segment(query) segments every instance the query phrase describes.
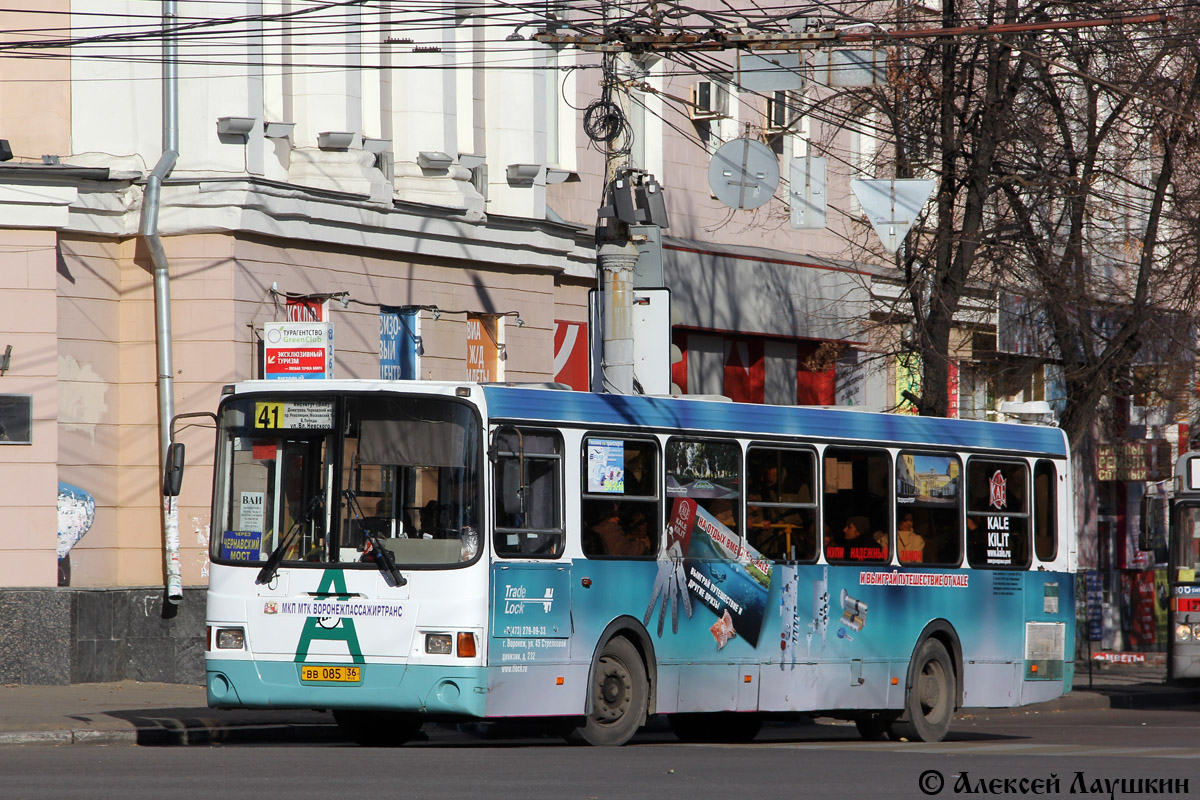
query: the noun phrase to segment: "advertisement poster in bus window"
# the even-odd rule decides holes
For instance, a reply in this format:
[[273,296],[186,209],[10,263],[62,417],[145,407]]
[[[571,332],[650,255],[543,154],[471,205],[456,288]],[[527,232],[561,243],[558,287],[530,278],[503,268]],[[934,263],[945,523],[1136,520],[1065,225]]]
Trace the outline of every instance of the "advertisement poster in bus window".
[[970,500],[967,524],[970,562],[975,565],[1004,567],[1025,564],[1027,517],[1025,490],[1026,474],[1022,465],[974,463],[970,472]]
[[678,542],[683,556],[687,584],[686,589],[699,606],[708,608],[716,619],[710,629],[718,650],[723,648],[732,638],[740,637],[753,647],[757,646],[765,613],[771,577],[771,564],[693,499],[677,498],[671,507],[670,544]]
[[601,493],[624,494],[624,442],[619,440],[589,440],[587,444],[587,493]]

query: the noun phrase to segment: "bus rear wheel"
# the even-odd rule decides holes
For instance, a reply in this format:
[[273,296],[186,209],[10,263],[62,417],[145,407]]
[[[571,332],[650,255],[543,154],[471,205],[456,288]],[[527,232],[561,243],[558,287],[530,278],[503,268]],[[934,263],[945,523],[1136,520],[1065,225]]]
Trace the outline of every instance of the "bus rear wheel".
[[951,660],[944,645],[938,640],[931,638],[925,640],[918,649],[910,666],[912,682],[906,698],[905,709],[901,717],[890,725],[890,732],[893,739],[906,739],[910,741],[936,742],[942,740],[948,732],[953,717],[956,693],[956,679]]
[[645,720],[648,703],[648,681],[645,668],[638,650],[624,637],[614,637],[603,647],[592,670],[591,711],[582,724],[572,732],[571,739],[598,746],[619,746],[629,741]]
[[333,711],[334,720],[344,735],[358,745],[372,747],[397,747],[415,739],[419,734],[424,720],[418,715],[390,712],[342,709]]

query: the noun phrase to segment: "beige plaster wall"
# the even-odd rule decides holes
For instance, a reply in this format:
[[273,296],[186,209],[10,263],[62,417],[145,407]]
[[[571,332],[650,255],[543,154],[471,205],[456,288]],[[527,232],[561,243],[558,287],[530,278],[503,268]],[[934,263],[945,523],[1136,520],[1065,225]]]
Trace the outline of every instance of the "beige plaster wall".
[[[280,292],[307,293],[349,291],[352,301],[346,308],[333,301],[337,377],[378,378],[379,305],[434,304],[447,311],[436,321],[424,313],[422,378],[447,380],[466,379],[465,316],[452,311],[518,312],[526,325],[507,324],[506,380],[552,380],[553,323],[564,311],[556,302],[555,274],[546,270],[497,268],[448,262],[422,263],[393,259],[378,251],[309,250],[287,242],[208,234],[163,239],[171,270],[175,413],[215,411],[223,385],[257,376],[255,341],[263,323],[284,319],[269,291],[274,283]],[[72,551],[72,586],[159,585],[163,580],[160,514],[153,278],[139,243],[70,237],[61,241],[62,265],[58,279],[59,351],[57,369],[61,387],[60,476],[92,493],[98,504],[95,526]],[[178,513],[184,585],[201,585],[207,582],[213,446],[212,428],[182,423],[175,435],[187,447],[187,469]],[[575,287],[567,304],[572,318],[586,302],[586,290]]]
[[0,586],[54,586],[57,581],[57,426],[55,266],[56,262],[55,236],[53,232],[0,229],[0,268],[5,276],[4,310],[0,317],[0,354],[11,344],[12,348],[10,367],[0,379],[0,393],[32,395],[32,444],[0,444]]
[[[42,58],[5,58],[0,86],[0,138],[8,139],[16,161],[28,160],[39,161],[42,154],[66,155],[70,153],[71,109],[70,61],[62,50],[45,50]],[[68,18],[59,15],[70,11],[70,0],[40,0],[35,4],[18,4],[27,10],[0,10],[0,44],[9,41],[28,41],[30,31],[64,23],[52,23],[47,20]]]

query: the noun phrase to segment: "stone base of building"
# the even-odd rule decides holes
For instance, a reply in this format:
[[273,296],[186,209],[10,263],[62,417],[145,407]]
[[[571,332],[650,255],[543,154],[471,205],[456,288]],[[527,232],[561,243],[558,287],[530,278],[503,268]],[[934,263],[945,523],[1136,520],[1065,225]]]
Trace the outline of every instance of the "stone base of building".
[[204,681],[204,633],[206,588],[185,588],[182,603],[168,607],[164,618],[164,591],[161,587],[100,589],[60,588],[0,589],[0,684],[62,685],[129,680],[202,685]]

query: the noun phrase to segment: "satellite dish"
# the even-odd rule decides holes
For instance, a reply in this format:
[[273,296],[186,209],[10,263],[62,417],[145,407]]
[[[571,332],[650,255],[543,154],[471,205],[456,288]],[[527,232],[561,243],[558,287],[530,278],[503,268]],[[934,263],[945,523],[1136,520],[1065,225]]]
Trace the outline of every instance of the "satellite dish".
[[747,210],[757,208],[771,199],[778,185],[780,177],[778,162],[774,153],[763,143],[747,138],[739,138],[722,145],[714,154],[710,162],[708,174],[710,188],[717,199],[731,208]]

